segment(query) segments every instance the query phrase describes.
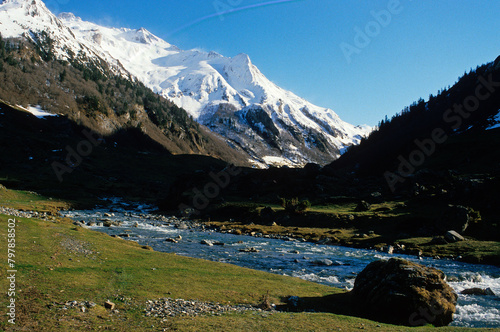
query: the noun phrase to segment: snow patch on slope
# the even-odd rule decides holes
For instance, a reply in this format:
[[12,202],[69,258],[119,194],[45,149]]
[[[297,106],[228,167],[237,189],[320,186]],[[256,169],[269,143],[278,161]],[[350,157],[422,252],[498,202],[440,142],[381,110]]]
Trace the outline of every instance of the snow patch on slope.
[[491,118],[491,123],[486,129],[486,130],[490,130],[498,128],[500,128],[500,109],[499,111],[496,115]]
[[29,106],[26,108],[23,107],[19,105],[15,105],[18,107],[30,113],[40,119],[42,119],[46,117],[57,116],[59,116],[57,114],[53,114],[46,111],[42,109],[40,105],[30,106]]

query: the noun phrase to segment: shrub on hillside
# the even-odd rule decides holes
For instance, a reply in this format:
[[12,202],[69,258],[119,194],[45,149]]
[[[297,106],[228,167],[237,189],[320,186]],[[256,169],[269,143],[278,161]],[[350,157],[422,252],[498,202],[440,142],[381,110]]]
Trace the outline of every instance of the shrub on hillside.
[[285,209],[285,211],[290,213],[297,214],[303,213],[311,207],[311,203],[307,200],[303,200],[301,201],[297,198],[288,199],[282,198],[280,198],[281,202],[281,206]]

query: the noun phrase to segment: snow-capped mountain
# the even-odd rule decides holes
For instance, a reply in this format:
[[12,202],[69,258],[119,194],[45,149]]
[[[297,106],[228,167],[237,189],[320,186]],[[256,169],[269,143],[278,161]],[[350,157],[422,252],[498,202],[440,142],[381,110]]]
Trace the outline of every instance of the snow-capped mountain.
[[329,109],[316,106],[290,92],[278,87],[263,75],[245,53],[229,58],[213,52],[208,53],[197,50],[182,50],[168,43],[142,28],[137,30],[110,28],[84,21],[72,14],[65,13],[55,17],[40,0],[4,0],[0,5],[0,31],[4,37],[18,37],[22,35],[32,39],[36,32],[45,31],[56,41],[56,56],[64,58],[68,48],[75,53],[83,52],[89,57],[103,58],[118,71],[126,71],[152,89],[182,107],[200,123],[226,138],[232,147],[246,151],[250,159],[260,166],[276,163],[280,164],[301,165],[310,162],[325,164],[337,158],[346,147],[357,143],[372,129],[366,126],[354,126],[341,120],[335,112]]
[[[69,53],[91,60],[100,60],[94,50],[78,40],[70,28],[69,28],[47,8],[43,2],[39,0],[0,0],[0,32],[3,38],[15,38],[24,37],[36,43],[40,41],[42,32],[53,41],[52,50],[57,58],[65,60],[69,58]],[[110,68],[116,73],[126,74],[126,70],[119,66],[116,62],[110,62]]]

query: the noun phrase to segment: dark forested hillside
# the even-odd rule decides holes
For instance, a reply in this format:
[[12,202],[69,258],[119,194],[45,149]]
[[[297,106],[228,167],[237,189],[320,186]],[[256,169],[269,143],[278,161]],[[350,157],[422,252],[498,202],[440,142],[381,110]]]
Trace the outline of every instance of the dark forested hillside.
[[[454,86],[439,91],[436,96],[431,95],[427,101],[421,99],[390,119],[386,118],[380,122],[378,128],[368,138],[363,140],[360,145],[351,147],[341,158],[327,167],[331,169],[355,169],[361,174],[368,174],[379,175],[390,170],[395,176],[408,175],[406,171],[411,170],[413,165],[416,169],[434,157],[453,138],[466,132],[472,136],[474,132],[483,133],[500,109],[500,57],[493,62],[479,67],[463,75]],[[399,167],[403,164],[409,167]]]

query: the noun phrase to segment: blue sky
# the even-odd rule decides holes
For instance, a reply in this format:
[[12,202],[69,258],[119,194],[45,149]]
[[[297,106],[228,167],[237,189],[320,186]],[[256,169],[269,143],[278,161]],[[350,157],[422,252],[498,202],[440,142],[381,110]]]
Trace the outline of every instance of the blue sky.
[[72,12],[83,19],[109,26],[135,28],[143,27],[181,49],[197,48],[209,51],[213,50],[230,57],[242,53],[248,53],[254,64],[273,82],[320,106],[331,108],[344,120],[354,124],[376,125],[386,115],[390,117],[421,97],[426,99],[440,89],[454,84],[459,76],[480,64],[492,61],[500,54],[500,1],[482,0],[438,0],[434,1],[388,0],[190,0],[183,1],[77,0],[45,0],[46,5],[54,12]]

